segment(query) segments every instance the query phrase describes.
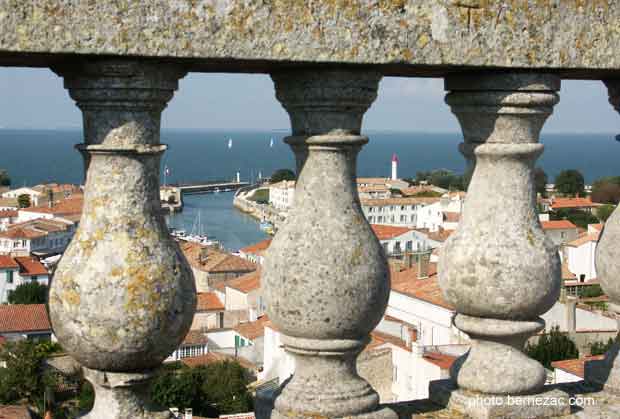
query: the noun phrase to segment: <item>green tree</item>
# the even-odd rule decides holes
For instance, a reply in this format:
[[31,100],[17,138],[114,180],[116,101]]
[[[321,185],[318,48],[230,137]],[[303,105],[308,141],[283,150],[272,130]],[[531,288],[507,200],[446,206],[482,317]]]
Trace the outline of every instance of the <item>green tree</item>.
[[565,195],[574,196],[585,196],[584,190],[585,182],[582,174],[578,170],[571,169],[560,172],[556,177],[555,180],[555,187],[558,192]]
[[592,193],[591,197],[594,202],[617,205],[620,201],[620,177],[616,176],[617,177],[604,177],[596,180],[592,186]]
[[545,171],[540,167],[536,167],[533,173],[534,177],[534,181],[536,192],[542,196],[542,197],[546,197],[547,193],[546,192],[546,186],[548,182],[548,177]]
[[11,180],[6,170],[0,170],[0,186],[10,186],[11,184]]
[[617,334],[615,338],[609,338],[607,342],[598,341],[590,344],[590,351],[591,355],[601,355],[606,353],[614,343],[620,341],[620,334]]
[[47,385],[49,385],[49,376],[42,374],[42,365],[43,361],[49,354],[49,347],[27,340],[13,342],[7,342],[0,350],[0,363],[5,362],[6,368],[0,368],[0,403],[12,403],[24,399],[29,400],[31,404],[35,404],[42,396]]
[[31,206],[31,200],[29,195],[27,194],[22,194],[18,196],[18,204],[19,208],[27,208]]
[[175,407],[182,408],[191,407],[196,415],[211,417],[216,417],[223,414],[247,412],[253,410],[253,400],[247,389],[249,383],[246,370],[236,362],[222,362],[194,368],[176,365],[164,367],[153,381],[150,388],[153,401],[165,407]]
[[604,295],[604,293],[602,289],[599,284],[593,284],[595,285],[590,285],[586,287],[583,287],[580,293],[580,297],[588,298],[597,297]]
[[556,361],[579,358],[579,352],[573,341],[565,334],[559,331],[559,327],[556,326],[551,329],[550,333],[545,333],[539,338],[537,343],[533,345],[527,344],[525,348],[525,353],[542,364],[546,369],[551,369],[551,363]]
[[272,175],[270,179],[272,183],[276,183],[285,180],[293,180],[297,179],[295,174],[292,170],[288,169],[277,169]]
[[607,220],[611,215],[615,209],[615,206],[610,204],[606,204],[601,206],[596,209],[596,215],[598,219],[602,222],[606,222]]
[[203,395],[216,406],[220,414],[228,414],[248,412],[253,410],[253,399],[247,389],[248,382],[246,370],[236,362],[223,362],[212,364],[207,366],[207,380],[202,386]]
[[550,214],[550,219],[555,220],[568,220],[577,226],[582,228],[586,228],[590,224],[594,224],[599,223],[599,219],[590,213],[588,212],[576,209],[562,209],[555,211]]
[[18,285],[16,289],[9,293],[8,298],[8,302],[11,304],[45,304],[47,298],[48,287],[37,282],[37,280]]

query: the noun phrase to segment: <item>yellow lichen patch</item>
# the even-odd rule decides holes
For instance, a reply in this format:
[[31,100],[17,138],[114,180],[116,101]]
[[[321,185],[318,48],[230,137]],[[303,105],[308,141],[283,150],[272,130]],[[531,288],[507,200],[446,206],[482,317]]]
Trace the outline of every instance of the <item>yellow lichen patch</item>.
[[409,49],[404,49],[401,54],[401,55],[405,61],[411,61],[413,58],[413,52]]
[[71,289],[67,290],[65,290],[62,294],[62,300],[68,304],[71,305],[79,305],[80,303],[80,296],[75,290]]
[[354,250],[352,255],[351,258],[351,265],[357,265],[359,264],[361,259],[362,251],[361,245],[358,245]]
[[430,40],[429,36],[425,33],[422,33],[419,37],[417,41],[417,46],[419,49],[423,49],[430,41]]

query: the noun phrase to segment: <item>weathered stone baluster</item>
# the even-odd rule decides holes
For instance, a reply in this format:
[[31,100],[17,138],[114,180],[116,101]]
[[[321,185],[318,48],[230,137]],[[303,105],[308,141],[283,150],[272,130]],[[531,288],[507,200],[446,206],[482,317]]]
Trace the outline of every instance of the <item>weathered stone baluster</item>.
[[299,71],[274,75],[277,96],[290,111],[294,136],[307,137],[308,155],[298,179],[294,205],[289,217],[272,242],[265,263],[262,280],[270,318],[283,334],[282,340],[286,350],[295,358],[296,372],[276,400],[272,418],[359,417],[396,417],[390,409],[378,409],[379,397],[369,384],[356,373],[356,358],[368,341],[370,331],[378,324],[385,310],[389,293],[389,275],[385,257],[361,211],[355,180],[357,154],[368,139],[360,135],[363,114],[375,99],[380,75],[370,72],[326,71]]
[[[559,78],[552,75],[502,73],[485,75],[453,75],[446,79],[447,101],[458,118],[465,138],[474,139],[476,162],[459,228],[445,243],[439,262],[439,279],[444,296],[456,309],[455,326],[473,338],[470,352],[455,363],[451,373],[459,388],[471,392],[454,391],[450,403],[455,408],[477,416],[486,415],[479,410],[486,407],[467,400],[472,395],[523,395],[541,391],[546,380],[546,372],[542,365],[526,356],[522,350],[526,339],[544,328],[544,322],[539,316],[554,305],[560,293],[560,261],[557,253],[538,223],[532,171],[535,161],[544,148],[538,142],[540,130],[558,100]],[[434,390],[431,384],[431,398],[440,399]],[[546,415],[547,411],[538,411],[534,414]],[[526,409],[526,415],[534,413]]]
[[92,61],[55,69],[65,78],[65,86],[83,113],[85,144],[78,147],[88,160],[83,214],[75,236],[58,265],[50,290],[49,309],[54,331],[64,349],[82,364],[95,389],[95,406],[86,417],[95,419],[169,418],[168,410],[152,406],[144,389],[154,370],[180,343],[190,327],[195,306],[195,286],[190,268],[175,242],[171,240],[160,210],[159,187],[159,160],[165,146],[159,144],[160,116],[184,73],[175,67],[120,61]]
[[[602,288],[614,304],[620,304],[620,207],[618,207],[607,220],[597,246],[596,253],[596,268],[597,276],[601,283]],[[616,341],[608,351],[603,361],[591,361],[585,365],[585,380],[604,386],[604,390],[620,395],[620,344]],[[620,112],[620,80],[606,80],[605,84],[608,89],[610,103],[616,111]],[[619,328],[620,330],[620,313],[616,313]]]

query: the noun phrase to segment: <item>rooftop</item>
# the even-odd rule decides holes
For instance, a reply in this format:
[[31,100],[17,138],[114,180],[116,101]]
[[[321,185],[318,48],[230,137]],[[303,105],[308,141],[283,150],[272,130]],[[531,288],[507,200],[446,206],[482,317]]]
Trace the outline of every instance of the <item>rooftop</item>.
[[395,197],[397,198],[375,199],[360,199],[362,206],[376,206],[405,205],[429,205],[440,201],[442,199],[439,197]]
[[584,379],[585,363],[594,360],[601,360],[605,358],[605,355],[597,355],[595,356],[588,356],[583,358],[566,360],[556,361],[551,363],[551,366],[565,371]]
[[34,239],[46,236],[50,233],[65,231],[70,227],[69,221],[64,221],[49,219],[38,218],[36,219],[27,221],[9,226],[7,230],[0,232],[0,238],[15,239]]
[[197,243],[187,242],[181,242],[180,246],[188,261],[193,268],[209,273],[230,272],[249,272],[257,269],[257,265],[247,260],[223,251],[217,250],[203,246]]
[[51,326],[46,308],[44,304],[34,304],[20,305],[0,305],[0,333],[40,332],[51,332]]
[[213,352],[209,352],[201,356],[181,358],[181,362],[187,366],[192,368],[219,362],[232,362],[236,361],[243,367],[251,370],[256,368],[256,365],[250,361],[242,357],[237,356],[237,357],[220,353]]
[[222,311],[226,308],[214,292],[198,292],[197,295],[197,301],[196,312],[213,311]]
[[581,235],[581,236],[574,240],[566,244],[567,246],[574,247],[579,247],[587,243],[592,242],[597,242],[599,238],[599,234],[598,232],[596,233],[589,233],[591,234],[586,233]]
[[391,289],[402,294],[442,307],[448,310],[455,310],[444,298],[438,283],[437,272],[437,263],[428,263],[428,269],[429,277],[421,279],[418,276],[418,268],[415,264],[410,268],[402,270],[393,269],[391,272]]
[[414,230],[412,228],[406,227],[393,226],[372,224],[371,227],[376,236],[378,240],[389,240],[407,233]]
[[555,198],[551,200],[551,208],[554,210],[564,209],[579,208],[590,208],[595,207],[601,205],[596,203],[595,203],[589,198],[574,197],[576,198]]
[[65,199],[56,202],[51,206],[48,204],[39,206],[20,209],[20,211],[29,212],[33,212],[47,214],[51,214],[59,216],[81,214],[84,202],[82,197],[75,198]]
[[239,251],[246,254],[252,254],[259,255],[263,253],[270,245],[272,240],[273,239],[269,238],[255,244],[242,248]]
[[571,222],[572,221],[566,220],[551,220],[549,221],[542,221],[541,224],[543,230],[567,229],[575,229],[578,227]]
[[271,323],[266,315],[263,315],[255,321],[251,322],[240,323],[233,328],[238,334],[246,338],[251,340],[255,340],[256,338],[264,336],[264,328],[271,325]]
[[23,406],[19,406],[15,405],[11,406],[4,405],[0,405],[0,419],[31,419],[32,417],[27,407]]

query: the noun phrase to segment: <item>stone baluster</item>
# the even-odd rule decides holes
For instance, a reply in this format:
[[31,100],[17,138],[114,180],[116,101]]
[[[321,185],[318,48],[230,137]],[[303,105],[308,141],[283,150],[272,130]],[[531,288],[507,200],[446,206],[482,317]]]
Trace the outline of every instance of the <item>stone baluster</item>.
[[[596,268],[597,276],[605,293],[609,296],[611,302],[617,306],[620,304],[620,208],[618,207],[607,220],[596,248]],[[587,362],[585,366],[585,379],[592,383],[603,386],[605,390],[615,394],[620,394],[620,344],[616,341],[607,352],[604,360]],[[606,80],[605,84],[608,89],[610,103],[616,111],[620,112],[620,80]],[[616,317],[620,331],[620,313],[616,312]]]
[[168,418],[168,410],[149,403],[146,387],[154,369],[180,344],[190,327],[195,307],[195,286],[190,267],[176,244],[171,238],[160,211],[159,184],[160,157],[166,146],[159,144],[160,116],[185,72],[175,67],[124,61],[91,61],[54,69],[65,78],[65,86],[83,113],[85,144],[77,146],[88,161],[83,212],[79,227],[58,266],[51,285],[49,301],[50,316],[54,331],[62,347],[85,367],[86,376],[95,388],[95,406],[86,419]]
[[[453,365],[451,376],[460,389],[453,392],[450,403],[454,408],[478,417],[488,414],[472,408],[484,408],[466,399],[475,395],[522,395],[540,392],[545,382],[546,372],[543,366],[523,353],[523,346],[527,339],[544,328],[544,322],[539,316],[551,308],[558,298],[561,286],[559,256],[553,245],[542,230],[537,217],[533,171],[534,163],[544,149],[538,142],[541,128],[557,102],[560,79],[552,75],[532,74],[467,74],[448,76],[446,80],[447,102],[458,119],[468,144],[460,146],[462,151],[472,150],[475,154],[475,165],[459,229],[445,242],[439,262],[439,280],[444,296],[456,309],[455,326],[470,336],[472,343],[470,351]],[[527,414],[544,415],[549,412],[527,410]],[[435,390],[431,384],[431,397],[441,401]]]
[[[262,281],[270,319],[281,332],[285,350],[294,357],[296,366],[294,376],[285,384],[276,400],[272,418],[286,418],[397,417],[391,410],[378,408],[379,397],[369,384],[359,376],[356,370],[356,359],[369,340],[369,334],[379,322],[387,305],[389,293],[389,274],[385,256],[361,211],[356,185],[356,156],[368,139],[360,135],[363,114],[375,99],[380,75],[372,72],[336,71],[292,71],[273,76],[278,97],[290,112],[294,137],[303,138],[309,152],[298,178],[294,204],[289,217],[272,242],[264,266]],[[295,150],[296,141],[289,141]]]

